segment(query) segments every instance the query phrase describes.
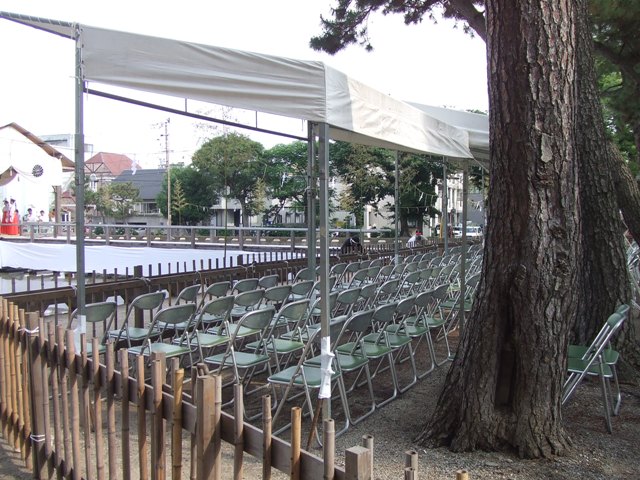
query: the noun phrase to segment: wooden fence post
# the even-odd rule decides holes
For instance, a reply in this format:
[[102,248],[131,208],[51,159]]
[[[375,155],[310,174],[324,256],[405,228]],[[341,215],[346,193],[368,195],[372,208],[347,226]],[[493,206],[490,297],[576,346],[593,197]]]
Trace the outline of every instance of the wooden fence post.
[[45,446],[45,430],[44,393],[43,386],[46,380],[43,376],[43,361],[38,332],[38,317],[37,313],[29,313],[27,316],[27,327],[29,335],[27,343],[30,369],[31,403],[32,432],[30,439],[33,443],[32,449],[33,467],[34,478],[41,479],[47,478]]
[[371,480],[370,473],[371,469],[370,464],[371,458],[369,449],[359,446],[355,446],[345,451],[345,480]]
[[214,444],[213,440],[214,422],[215,415],[213,409],[210,408],[214,401],[215,393],[215,381],[213,377],[207,376],[198,376],[197,381],[196,393],[197,421],[196,427],[197,433],[197,476],[198,480],[213,480]]
[[300,455],[301,433],[301,423],[302,409],[299,407],[293,407],[291,410],[291,449],[290,472],[290,480],[300,480]]
[[262,415],[263,437],[263,447],[262,470],[263,474],[262,476],[263,480],[271,480],[271,463],[272,441],[272,427],[271,404],[271,399],[270,395],[264,395],[262,398]]
[[165,460],[165,429],[164,420],[162,414],[162,388],[166,371],[163,367],[164,362],[161,360],[152,360],[151,373],[153,392],[153,410],[151,450],[152,474],[152,480],[164,480],[166,476],[165,471],[166,464]]
[[244,442],[244,418],[243,414],[244,410],[243,395],[243,384],[235,384],[234,387],[234,455],[234,480],[242,480],[243,476],[243,464]]
[[323,447],[324,471],[324,479],[331,480],[334,478],[335,470],[335,423],[333,419],[328,419],[323,422],[323,440],[324,438]]

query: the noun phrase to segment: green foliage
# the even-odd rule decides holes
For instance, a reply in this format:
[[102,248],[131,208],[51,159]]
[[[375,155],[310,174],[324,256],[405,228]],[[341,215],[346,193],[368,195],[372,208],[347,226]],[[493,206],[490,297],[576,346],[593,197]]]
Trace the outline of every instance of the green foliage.
[[229,198],[235,198],[241,203],[243,210],[243,220],[253,214],[253,202],[256,198],[255,184],[258,179],[263,178],[267,175],[267,164],[263,158],[263,146],[243,135],[235,133],[229,133],[212,139],[204,143],[200,149],[194,153],[192,160],[193,167],[208,183],[213,192],[219,196],[225,195],[225,189],[229,189]]
[[264,159],[268,166],[267,174],[264,178],[265,182],[265,189],[275,202],[261,210],[266,216],[267,220],[272,222],[285,206],[304,209],[306,204],[306,199],[305,195],[307,186],[306,177],[308,150],[308,146],[306,142],[297,141],[289,144],[279,144],[264,152]]
[[[195,225],[204,220],[208,219],[210,215],[210,207],[215,203],[216,195],[210,187],[207,178],[190,166],[172,166],[170,171],[172,198],[171,206],[172,212],[172,223]],[[157,203],[162,214],[167,216],[167,178],[165,174],[160,192],[156,198]]]

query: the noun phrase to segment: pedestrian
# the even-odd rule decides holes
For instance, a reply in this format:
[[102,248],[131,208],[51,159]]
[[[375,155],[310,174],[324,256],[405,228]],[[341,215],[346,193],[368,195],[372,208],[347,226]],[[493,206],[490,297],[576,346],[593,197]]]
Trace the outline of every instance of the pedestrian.
[[9,234],[10,220],[10,209],[9,202],[5,197],[2,212],[2,224],[0,227],[0,233],[5,234]]
[[363,251],[363,248],[359,238],[357,235],[352,235],[344,241],[341,247],[341,254],[360,253]]

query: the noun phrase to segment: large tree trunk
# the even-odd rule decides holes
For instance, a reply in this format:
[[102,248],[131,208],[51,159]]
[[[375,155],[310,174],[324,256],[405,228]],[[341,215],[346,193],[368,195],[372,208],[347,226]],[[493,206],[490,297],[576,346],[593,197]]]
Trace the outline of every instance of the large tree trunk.
[[580,268],[579,206],[576,155],[574,144],[575,67],[574,2],[570,0],[487,0],[488,52],[490,79],[491,164],[487,230],[482,277],[472,315],[466,327],[433,416],[417,441],[447,445],[457,451],[477,449],[515,449],[523,458],[562,454],[568,446],[568,438],[562,426],[560,403],[570,319],[576,311],[577,295],[566,294],[575,288]]
[[587,343],[593,338],[604,322],[620,303],[628,303],[630,296],[623,237],[624,229],[619,213],[613,178],[615,169],[620,167],[615,162],[613,147],[607,138],[599,95],[593,55],[593,45],[586,1],[580,1],[577,7],[580,11],[576,25],[578,62],[576,80],[578,95],[576,145],[580,168],[580,194],[582,210],[583,271],[581,279],[577,317],[572,334],[572,339],[580,343]]
[[[628,167],[614,146],[607,138],[598,88],[593,54],[594,50],[586,2],[578,2],[580,11],[576,25],[578,61],[577,85],[578,89],[577,130],[577,150],[580,161],[580,194],[582,210],[583,273],[581,280],[577,317],[572,333],[572,340],[585,344],[591,341],[606,319],[620,303],[630,303],[632,293],[627,266],[623,233],[625,228],[620,215],[621,211],[634,238],[640,238],[640,193]],[[617,348],[621,351],[622,371],[626,379],[630,380],[637,376],[640,368],[640,352],[635,325],[636,318],[632,318],[624,324],[621,332],[617,337]]]

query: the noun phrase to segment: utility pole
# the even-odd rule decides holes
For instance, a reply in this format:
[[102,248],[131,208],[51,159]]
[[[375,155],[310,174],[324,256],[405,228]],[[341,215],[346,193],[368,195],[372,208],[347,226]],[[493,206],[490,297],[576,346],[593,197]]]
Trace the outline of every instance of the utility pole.
[[168,226],[171,227],[171,191],[170,168],[169,150],[168,129],[168,125],[170,121],[169,117],[164,124],[165,151],[166,164],[167,172],[167,200],[168,222]]

